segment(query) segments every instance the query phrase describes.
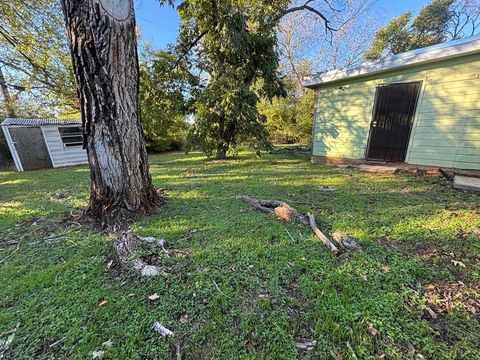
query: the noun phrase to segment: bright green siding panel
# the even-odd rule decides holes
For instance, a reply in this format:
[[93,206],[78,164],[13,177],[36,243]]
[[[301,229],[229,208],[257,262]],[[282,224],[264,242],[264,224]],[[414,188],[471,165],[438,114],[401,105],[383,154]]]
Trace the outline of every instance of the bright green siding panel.
[[432,64],[422,65],[356,79],[345,80],[318,86],[315,114],[313,155],[339,157],[355,159],[362,159],[365,155],[375,97],[375,88],[381,84],[417,81],[423,82],[409,144],[406,162],[411,164],[470,169],[480,169],[480,56],[476,54],[460,58],[452,59]]

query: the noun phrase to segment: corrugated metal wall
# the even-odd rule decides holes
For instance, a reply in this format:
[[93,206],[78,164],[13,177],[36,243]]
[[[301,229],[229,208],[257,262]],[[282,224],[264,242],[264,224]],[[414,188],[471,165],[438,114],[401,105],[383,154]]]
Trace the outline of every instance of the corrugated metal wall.
[[42,126],[42,130],[44,134],[49,150],[51,157],[52,162],[54,167],[70,166],[71,165],[88,164],[87,154],[85,150],[80,146],[65,147],[60,136],[57,126]]
[[410,164],[469,169],[480,169],[480,60],[477,54],[433,64],[419,66],[355,80],[348,80],[334,84],[328,84],[318,88],[313,151],[313,155],[357,159],[361,159],[365,157],[376,87],[380,84],[423,80],[423,86],[411,135],[406,160]]

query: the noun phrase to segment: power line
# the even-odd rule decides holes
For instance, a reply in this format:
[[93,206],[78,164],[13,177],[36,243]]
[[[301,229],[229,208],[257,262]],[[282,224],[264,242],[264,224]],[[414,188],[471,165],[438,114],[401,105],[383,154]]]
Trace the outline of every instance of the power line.
[[147,22],[157,26],[161,27],[165,29],[173,32],[178,33],[178,29],[174,29],[164,25],[160,24],[156,22],[143,17],[138,17],[141,19]]

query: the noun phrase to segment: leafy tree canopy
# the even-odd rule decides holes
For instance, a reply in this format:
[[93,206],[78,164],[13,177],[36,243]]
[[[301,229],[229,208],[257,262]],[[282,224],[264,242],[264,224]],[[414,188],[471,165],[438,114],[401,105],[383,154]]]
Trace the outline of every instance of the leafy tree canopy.
[[264,147],[269,143],[264,126],[265,116],[258,112],[256,106],[261,96],[270,99],[277,95],[284,95],[283,85],[277,71],[278,65],[278,55],[275,49],[277,41],[274,26],[287,5],[288,1],[274,1],[270,2],[251,0],[236,0],[214,1],[191,0],[182,2],[178,9],[181,20],[180,29],[180,36],[178,48],[179,53],[185,52],[192,48],[192,44],[197,45],[193,54],[196,66],[203,76],[203,86],[195,102],[195,123],[188,138],[190,145],[199,144],[208,156],[216,151],[216,158],[224,158],[227,152],[241,142],[250,141],[255,147]]
[[417,16],[412,19],[412,12],[407,12],[395,18],[389,23],[378,31],[370,49],[365,53],[365,57],[371,59],[378,58],[385,54],[395,54],[439,43],[446,40],[446,36],[449,22],[453,14],[451,7],[455,0],[433,0],[421,9]]
[[156,51],[147,46],[143,52],[140,64],[140,103],[142,123],[148,150],[155,151],[178,150],[184,142],[188,126],[186,118],[191,109],[191,101],[198,79],[181,64],[175,66],[176,59],[171,53],[164,51]]
[[19,112],[24,108],[20,102],[42,104],[44,108],[49,108],[51,113],[77,113],[78,105],[67,41],[63,20],[63,16],[59,2],[46,0],[9,0],[0,3],[0,66],[4,77],[4,81],[11,96],[8,100],[12,102],[11,106]]
[[271,142],[279,144],[299,143],[306,144],[310,143],[311,139],[313,119],[313,113],[315,93],[313,90],[306,90],[303,94],[298,94],[295,88],[295,83],[294,79],[286,79],[288,94],[286,97],[275,97],[270,101],[263,99],[258,105],[259,112],[266,117],[266,128]]

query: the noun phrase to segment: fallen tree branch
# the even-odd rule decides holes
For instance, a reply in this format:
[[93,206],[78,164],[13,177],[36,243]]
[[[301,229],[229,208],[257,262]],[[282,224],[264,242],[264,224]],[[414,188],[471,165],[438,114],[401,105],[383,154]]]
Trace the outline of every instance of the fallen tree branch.
[[337,247],[323,234],[317,226],[316,224],[314,215],[309,213],[307,216],[308,217],[310,226],[315,234],[325,245],[333,254],[338,255],[339,251]]
[[[248,196],[238,196],[237,199],[241,199],[256,209],[263,212],[275,215],[275,217],[280,218],[286,221],[290,221],[295,220],[303,225],[310,226],[314,233],[325,245],[333,254],[337,255],[341,252],[328,237],[317,227],[314,215],[309,213],[305,215],[302,214],[294,208],[283,202],[275,200],[263,200]],[[361,251],[361,247],[357,244],[353,238],[342,234],[338,241],[341,247],[348,250],[357,250]],[[294,242],[293,239],[287,231],[287,233]]]

